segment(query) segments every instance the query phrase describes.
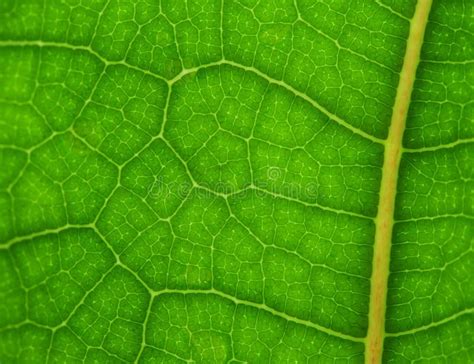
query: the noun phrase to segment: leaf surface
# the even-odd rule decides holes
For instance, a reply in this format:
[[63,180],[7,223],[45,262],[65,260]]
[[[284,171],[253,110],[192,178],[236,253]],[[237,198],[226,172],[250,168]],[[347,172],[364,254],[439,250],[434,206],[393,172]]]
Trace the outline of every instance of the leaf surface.
[[473,199],[474,172],[474,2],[467,0],[353,0],[285,0],[69,1],[8,0],[0,3],[0,326],[0,363],[140,362],[193,363],[416,363],[435,362],[466,363],[474,361]]

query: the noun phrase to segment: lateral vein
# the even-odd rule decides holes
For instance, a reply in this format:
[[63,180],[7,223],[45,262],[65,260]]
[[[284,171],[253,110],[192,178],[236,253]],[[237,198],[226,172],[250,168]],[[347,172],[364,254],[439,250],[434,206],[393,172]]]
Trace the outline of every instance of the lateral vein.
[[376,220],[375,240],[371,284],[371,293],[369,307],[369,326],[366,340],[365,359],[366,364],[377,364],[382,362],[383,344],[385,333],[385,320],[391,245],[397,184],[402,149],[402,142],[411,95],[414,83],[426,26],[431,6],[433,0],[419,0],[416,6],[415,12],[410,24],[410,29],[406,47],[406,51],[398,85],[391,122],[387,139],[385,145],[384,159],[379,202]]
[[474,308],[468,308],[438,321],[433,322],[429,324],[411,329],[406,331],[390,333],[386,333],[385,337],[397,337],[407,335],[412,335],[416,333],[434,328],[439,326],[444,325],[466,315],[470,315],[474,314]]
[[311,321],[299,318],[277,310],[262,303],[258,303],[237,298],[234,296],[213,288],[209,289],[164,289],[153,293],[154,298],[166,294],[199,294],[204,295],[204,294],[220,296],[221,297],[232,302],[237,305],[241,305],[258,309],[269,313],[273,315],[284,319],[288,321],[312,328],[329,335],[353,342],[363,342],[364,338],[357,337],[339,332],[334,330],[317,324]]

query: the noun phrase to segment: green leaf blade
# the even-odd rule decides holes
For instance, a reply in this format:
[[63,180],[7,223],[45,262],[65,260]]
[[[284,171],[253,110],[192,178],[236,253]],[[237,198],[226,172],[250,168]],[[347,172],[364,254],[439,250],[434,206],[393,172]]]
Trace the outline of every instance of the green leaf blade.
[[[0,5],[0,162],[0,283],[0,362],[62,362],[339,363],[468,362],[474,360],[473,324],[473,124],[472,102],[473,68],[472,4],[468,1],[435,1],[430,12],[420,56],[415,59],[413,92],[407,97],[406,126],[394,145],[391,132],[401,83],[418,8],[428,0],[328,1],[162,1],[28,2],[9,0]],[[394,228],[385,235],[384,263],[377,263],[381,218]],[[389,188],[393,210],[383,218],[384,185],[388,175],[396,180]],[[386,168],[391,148],[399,148],[400,167]],[[381,295],[373,287],[382,271],[386,278]],[[369,354],[373,337],[380,343],[378,354]],[[373,301],[382,302],[382,315],[373,314]],[[382,330],[372,330],[375,320]]]

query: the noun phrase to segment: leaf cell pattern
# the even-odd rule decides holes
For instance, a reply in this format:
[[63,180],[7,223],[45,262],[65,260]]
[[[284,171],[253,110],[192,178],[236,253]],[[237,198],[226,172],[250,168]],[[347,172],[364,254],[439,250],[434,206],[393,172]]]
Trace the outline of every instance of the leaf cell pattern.
[[[0,362],[105,363],[137,362],[196,363],[357,363],[364,362],[377,212],[385,146],[416,1],[382,0],[288,0],[70,1],[8,0],[0,3],[0,258]],[[432,4],[407,120],[398,182],[388,288],[383,361],[388,363],[469,362],[474,360],[473,202],[474,72],[474,2],[439,0]]]

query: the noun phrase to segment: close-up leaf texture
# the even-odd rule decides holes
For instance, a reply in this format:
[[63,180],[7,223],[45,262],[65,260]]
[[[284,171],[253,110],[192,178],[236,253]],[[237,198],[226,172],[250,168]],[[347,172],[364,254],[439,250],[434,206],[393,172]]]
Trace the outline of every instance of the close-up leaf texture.
[[434,363],[465,364],[474,362],[474,0],[1,0],[0,5],[0,363]]

